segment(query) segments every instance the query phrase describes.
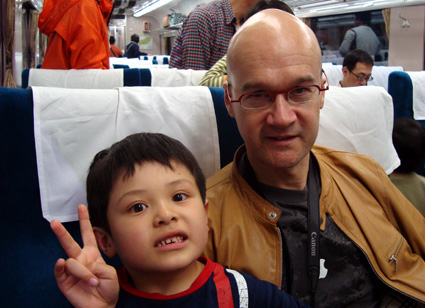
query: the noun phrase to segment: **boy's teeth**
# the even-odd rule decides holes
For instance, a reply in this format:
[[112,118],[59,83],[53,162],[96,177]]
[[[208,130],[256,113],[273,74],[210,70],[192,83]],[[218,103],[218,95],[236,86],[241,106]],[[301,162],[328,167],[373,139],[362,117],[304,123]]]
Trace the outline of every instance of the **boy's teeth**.
[[158,247],[159,247],[172,243],[181,242],[183,241],[183,237],[181,236],[177,236],[175,237],[161,241],[158,245]]

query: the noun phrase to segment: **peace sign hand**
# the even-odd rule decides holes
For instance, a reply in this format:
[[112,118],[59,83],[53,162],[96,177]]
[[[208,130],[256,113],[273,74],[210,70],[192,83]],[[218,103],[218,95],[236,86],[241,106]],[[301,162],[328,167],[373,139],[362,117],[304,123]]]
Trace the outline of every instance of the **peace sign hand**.
[[79,205],[78,209],[80,228],[84,245],[82,249],[59,221],[55,220],[51,222],[51,228],[57,237],[61,245],[69,257],[67,260],[59,259],[55,265],[54,272],[57,283],[62,292],[74,307],[79,308],[115,307],[118,299],[119,287],[117,273],[114,267],[107,265],[102,257],[97,245],[95,237],[89,218],[87,208],[83,205]]

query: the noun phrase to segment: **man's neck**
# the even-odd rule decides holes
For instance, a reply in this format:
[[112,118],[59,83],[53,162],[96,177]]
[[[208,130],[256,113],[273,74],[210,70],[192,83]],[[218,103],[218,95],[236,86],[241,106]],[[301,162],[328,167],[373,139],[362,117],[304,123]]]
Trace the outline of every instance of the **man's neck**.
[[259,164],[251,163],[253,169],[257,178],[258,182],[266,185],[283,189],[294,190],[302,190],[306,187],[307,183],[307,179],[309,167],[310,154],[308,154],[298,163],[294,166],[290,167],[275,168],[266,166],[263,166]]

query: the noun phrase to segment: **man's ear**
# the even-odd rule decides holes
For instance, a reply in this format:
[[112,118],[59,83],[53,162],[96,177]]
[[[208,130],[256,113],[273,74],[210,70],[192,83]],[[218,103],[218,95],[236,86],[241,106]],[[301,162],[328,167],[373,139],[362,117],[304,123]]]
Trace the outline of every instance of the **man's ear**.
[[112,238],[111,237],[107,232],[102,229],[97,227],[93,227],[93,230],[97,243],[98,246],[103,253],[110,258],[113,258],[117,253],[113,244]]
[[229,86],[227,82],[225,82],[224,84],[223,82],[224,96],[225,104],[229,114],[233,119],[234,117],[234,113],[233,108],[230,97],[230,91]]
[[344,78],[348,73],[349,75],[349,71],[347,67],[345,65],[342,69],[343,74]]

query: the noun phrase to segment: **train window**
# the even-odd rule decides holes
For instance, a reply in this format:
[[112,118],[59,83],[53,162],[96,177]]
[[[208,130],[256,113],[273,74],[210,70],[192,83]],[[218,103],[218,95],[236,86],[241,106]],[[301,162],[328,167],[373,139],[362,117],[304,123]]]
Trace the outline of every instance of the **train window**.
[[[330,62],[338,64],[342,64],[343,58],[339,51],[339,48],[346,32],[350,29],[356,26],[355,22],[356,18],[355,12],[348,14],[344,14],[311,18],[309,22],[312,29],[316,34],[322,48],[323,62]],[[377,36],[380,42],[380,51],[375,57],[376,65],[387,65],[388,57],[388,49],[389,43],[385,28],[385,23],[382,10],[376,10],[374,11],[369,11],[371,14],[371,20],[369,25]]]

